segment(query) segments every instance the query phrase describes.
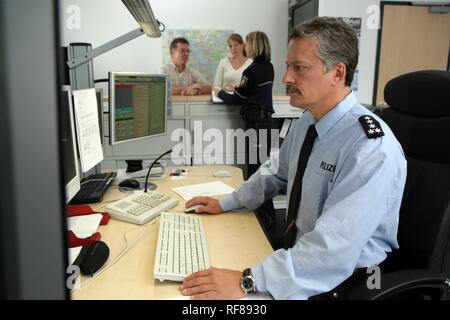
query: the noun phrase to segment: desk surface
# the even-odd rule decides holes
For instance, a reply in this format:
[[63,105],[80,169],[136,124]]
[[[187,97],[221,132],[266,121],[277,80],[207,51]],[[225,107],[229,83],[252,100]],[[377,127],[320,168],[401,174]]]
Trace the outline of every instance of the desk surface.
[[[110,257],[108,263],[117,257],[127,245],[124,239],[125,234],[129,247],[137,239],[136,244],[121,257],[114,265],[81,288],[72,292],[72,299],[162,299],[173,298],[181,295],[178,289],[180,283],[167,281],[161,282],[153,278],[153,270],[159,224],[159,218],[147,223],[148,227],[143,227],[133,224],[111,219],[108,224],[99,228],[103,239],[108,245],[110,249]],[[246,211],[212,215],[204,214],[200,215],[205,229],[208,245],[211,265],[215,267],[242,270],[247,267],[255,265],[261,262],[271,253],[272,249],[253,212]],[[171,180],[168,176],[162,180],[153,180],[158,186],[157,191],[179,198],[179,205],[168,211],[177,212],[182,212],[185,201],[170,189],[174,187],[220,180],[235,188],[239,187],[243,180],[242,171],[236,167],[212,166],[194,166],[185,167],[188,171],[188,180]],[[103,212],[106,202],[119,199],[125,195],[119,192],[117,187],[111,186],[104,198],[104,203],[93,205],[95,209]],[[230,170],[234,176],[223,178],[215,178],[211,175],[220,168]]]

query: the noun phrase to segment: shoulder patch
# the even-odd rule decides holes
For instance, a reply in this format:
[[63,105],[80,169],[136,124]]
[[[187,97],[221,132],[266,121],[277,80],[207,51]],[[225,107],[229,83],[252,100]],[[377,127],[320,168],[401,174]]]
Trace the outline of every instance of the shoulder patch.
[[242,76],[242,78],[239,86],[241,87],[245,87],[248,81],[248,78],[246,76]]
[[359,118],[359,120],[366,134],[369,139],[374,139],[385,135],[378,121],[373,118],[372,116],[368,115],[364,115]]

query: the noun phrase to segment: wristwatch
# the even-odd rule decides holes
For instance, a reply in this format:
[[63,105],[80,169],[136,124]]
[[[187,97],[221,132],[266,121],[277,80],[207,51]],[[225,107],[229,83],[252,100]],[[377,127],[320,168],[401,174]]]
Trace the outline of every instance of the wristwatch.
[[246,294],[255,292],[257,291],[256,284],[255,280],[254,279],[250,268],[248,268],[244,270],[240,281],[240,285],[242,289]]

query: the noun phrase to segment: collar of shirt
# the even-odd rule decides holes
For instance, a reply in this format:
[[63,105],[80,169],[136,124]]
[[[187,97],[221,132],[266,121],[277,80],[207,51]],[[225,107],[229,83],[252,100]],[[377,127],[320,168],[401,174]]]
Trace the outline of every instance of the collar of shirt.
[[187,65],[185,65],[185,67],[183,71],[181,72],[179,72],[176,66],[172,63],[169,64],[173,67],[174,72],[175,72],[181,75],[182,74],[189,71],[189,69]]
[[319,139],[322,139],[347,112],[358,102],[353,91],[351,91],[347,96],[332,109],[326,114],[317,122],[315,126]]

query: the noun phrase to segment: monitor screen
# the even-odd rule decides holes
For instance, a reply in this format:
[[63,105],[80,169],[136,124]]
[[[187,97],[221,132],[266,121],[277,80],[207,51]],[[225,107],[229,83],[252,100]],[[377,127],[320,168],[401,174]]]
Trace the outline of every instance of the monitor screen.
[[64,182],[65,186],[66,204],[70,201],[80,189],[80,184],[78,163],[77,150],[77,144],[75,132],[75,125],[72,104],[72,93],[69,86],[63,86],[62,91],[62,96],[60,108],[61,138],[61,144],[63,160],[63,165],[62,163]]
[[293,6],[290,10],[291,18],[291,27],[293,27],[300,23],[310,19],[318,16],[318,0],[307,0]]
[[162,134],[166,134],[167,116],[167,96],[168,84],[167,75],[153,74],[146,74],[115,72],[111,72],[109,77],[110,83],[110,136],[111,144],[115,144]]

